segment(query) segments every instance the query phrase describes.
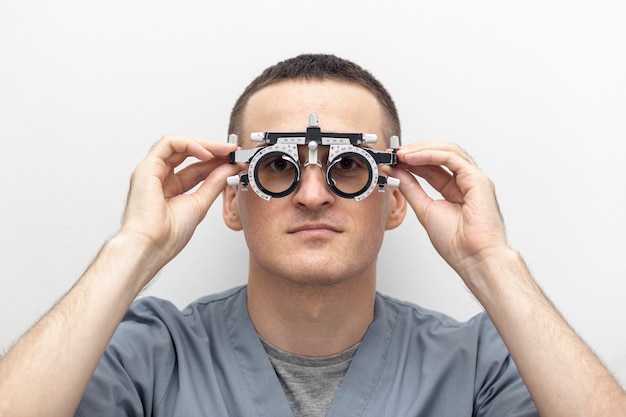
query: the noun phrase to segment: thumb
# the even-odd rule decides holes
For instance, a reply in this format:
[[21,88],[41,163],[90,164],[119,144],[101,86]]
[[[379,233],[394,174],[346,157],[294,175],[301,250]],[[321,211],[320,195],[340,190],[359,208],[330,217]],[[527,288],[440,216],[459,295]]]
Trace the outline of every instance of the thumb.
[[224,189],[226,186],[228,177],[237,174],[240,170],[239,166],[234,164],[224,163],[213,170],[192,195],[197,201],[199,213],[199,222],[203,219],[211,206]]
[[392,175],[400,180],[399,190],[404,196],[416,215],[420,223],[424,224],[427,210],[433,200],[426,192],[413,174],[406,170],[401,168],[392,168]]

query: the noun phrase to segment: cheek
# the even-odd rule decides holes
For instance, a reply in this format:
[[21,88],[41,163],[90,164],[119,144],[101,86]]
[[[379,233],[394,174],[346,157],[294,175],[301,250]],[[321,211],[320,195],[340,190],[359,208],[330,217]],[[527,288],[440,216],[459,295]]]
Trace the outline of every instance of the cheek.
[[367,210],[369,214],[367,217],[369,218],[371,222],[375,222],[382,227],[383,231],[385,229],[385,225],[387,221],[390,211],[390,200],[388,191],[380,192],[376,191],[363,201],[368,203],[368,207]]
[[268,202],[260,198],[251,190],[244,192],[239,192],[238,201],[240,220],[246,241],[250,249],[257,248],[261,248],[279,232],[279,223],[282,218],[279,214],[284,212],[285,208],[279,204],[279,199],[273,199]]
[[262,216],[262,208],[258,204],[266,204],[268,203],[259,198],[250,190],[248,191],[239,191],[238,200],[238,207],[241,221],[244,232],[246,233],[265,224],[263,221],[259,221]]
[[362,230],[362,234],[363,244],[367,245],[372,244],[378,246],[382,240],[386,229],[387,220],[389,215],[389,199],[383,194],[376,193],[369,196],[357,204],[362,204],[361,211],[358,217],[358,221]]

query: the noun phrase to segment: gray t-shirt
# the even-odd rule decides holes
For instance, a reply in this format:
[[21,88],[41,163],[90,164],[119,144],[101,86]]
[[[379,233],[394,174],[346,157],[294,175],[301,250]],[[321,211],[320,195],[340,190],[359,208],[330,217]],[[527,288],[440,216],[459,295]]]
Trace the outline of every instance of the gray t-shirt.
[[325,417],[339,387],[358,348],[358,344],[336,355],[321,357],[306,357],[292,354],[282,350],[261,339],[263,345],[277,374],[279,380],[284,390],[295,417]]
[[[147,297],[135,302],[116,331],[88,386],[77,411],[76,416],[128,416],[179,417],[236,416],[293,417],[291,406],[249,316],[247,308],[247,290],[245,286],[199,299],[181,311],[168,301]],[[327,417],[407,417],[414,416],[471,417],[537,417],[537,412],[510,356],[492,323],[485,314],[480,314],[463,324],[441,314],[377,293],[375,301],[374,319],[356,352],[327,412]]]

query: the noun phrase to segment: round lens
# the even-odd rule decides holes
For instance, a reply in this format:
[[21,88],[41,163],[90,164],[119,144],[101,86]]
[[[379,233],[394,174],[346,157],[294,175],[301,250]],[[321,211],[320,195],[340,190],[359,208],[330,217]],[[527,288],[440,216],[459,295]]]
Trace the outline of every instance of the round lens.
[[349,198],[355,197],[363,193],[369,188],[372,181],[372,168],[370,163],[365,156],[355,152],[345,152],[338,155],[334,160],[329,163],[327,171],[327,179],[328,183],[335,193],[342,197]]
[[287,195],[296,188],[299,177],[299,168],[297,162],[289,155],[283,152],[277,151],[265,153],[258,161],[255,165],[254,178],[259,188],[264,192],[273,197],[281,197]]

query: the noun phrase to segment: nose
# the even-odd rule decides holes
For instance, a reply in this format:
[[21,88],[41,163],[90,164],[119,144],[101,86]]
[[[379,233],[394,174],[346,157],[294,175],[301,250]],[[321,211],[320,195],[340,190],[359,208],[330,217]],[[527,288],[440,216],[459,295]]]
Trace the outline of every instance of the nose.
[[317,208],[330,205],[334,202],[335,196],[327,184],[325,175],[323,171],[318,165],[310,164],[302,169],[300,182],[293,194],[293,203],[299,206],[305,206],[309,208]]

